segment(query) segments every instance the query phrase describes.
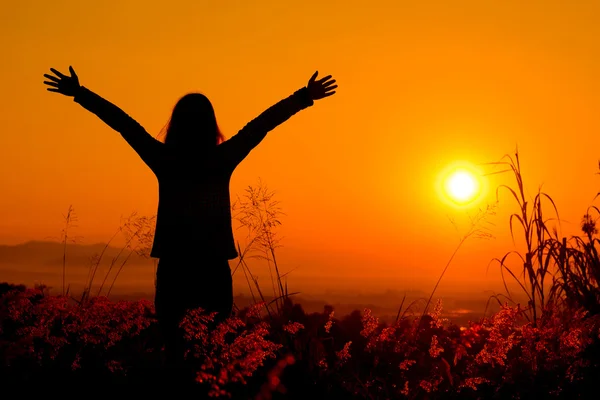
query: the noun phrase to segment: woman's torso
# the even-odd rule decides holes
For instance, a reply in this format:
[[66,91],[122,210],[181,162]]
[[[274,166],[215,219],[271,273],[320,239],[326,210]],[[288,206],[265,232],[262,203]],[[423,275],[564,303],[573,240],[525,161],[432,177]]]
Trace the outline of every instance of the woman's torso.
[[233,239],[231,220],[231,208],[229,186],[232,170],[218,160],[217,154],[206,155],[204,160],[192,157],[173,157],[156,171],[159,187],[159,198],[155,237],[151,256],[160,257],[177,252],[200,252],[206,256],[230,259],[237,257]]

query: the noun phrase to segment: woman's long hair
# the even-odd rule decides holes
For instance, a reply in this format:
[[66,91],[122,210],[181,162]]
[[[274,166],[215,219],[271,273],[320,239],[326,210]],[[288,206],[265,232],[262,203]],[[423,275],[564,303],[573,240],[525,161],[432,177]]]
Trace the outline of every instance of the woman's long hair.
[[200,93],[190,93],[185,95],[176,103],[171,116],[166,126],[159,136],[164,136],[164,142],[166,145],[189,149],[190,147],[200,147],[204,149],[216,146],[223,142],[225,139],[218,126],[214,110],[212,104],[206,96]]

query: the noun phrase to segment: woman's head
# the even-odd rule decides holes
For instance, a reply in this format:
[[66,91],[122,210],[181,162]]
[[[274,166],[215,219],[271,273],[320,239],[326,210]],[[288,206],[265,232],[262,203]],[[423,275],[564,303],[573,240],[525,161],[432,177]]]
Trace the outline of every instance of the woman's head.
[[213,107],[207,97],[199,93],[189,93],[182,97],[175,106],[166,128],[164,143],[168,145],[180,146],[188,148],[189,146],[206,148],[213,147],[223,142],[225,138],[220,131],[217,123]]

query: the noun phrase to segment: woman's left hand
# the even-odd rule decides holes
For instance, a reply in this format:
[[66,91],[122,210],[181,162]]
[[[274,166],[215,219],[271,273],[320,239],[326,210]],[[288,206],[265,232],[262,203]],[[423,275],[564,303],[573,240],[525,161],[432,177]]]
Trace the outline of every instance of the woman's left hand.
[[309,92],[312,100],[316,100],[324,98],[335,94],[335,89],[337,88],[336,81],[331,79],[332,78],[331,74],[319,80],[315,80],[318,74],[317,70],[310,79],[307,86]]

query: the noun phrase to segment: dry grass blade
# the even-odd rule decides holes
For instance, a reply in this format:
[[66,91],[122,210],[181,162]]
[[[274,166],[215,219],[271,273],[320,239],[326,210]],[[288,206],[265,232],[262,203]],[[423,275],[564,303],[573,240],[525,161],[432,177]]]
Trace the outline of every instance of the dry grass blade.
[[[501,188],[507,189],[518,205],[519,211],[509,217],[509,226],[512,239],[515,245],[515,220],[521,225],[525,244],[523,254],[516,252],[507,253],[502,259],[493,259],[499,262],[505,291],[510,295],[504,275],[505,270],[515,279],[528,297],[533,321],[537,323],[538,313],[544,314],[548,308],[562,304],[565,296],[583,306],[588,310],[600,311],[600,293],[596,296],[598,292],[597,283],[593,283],[589,273],[600,270],[600,260],[595,246],[598,242],[594,235],[598,233],[595,228],[595,221],[589,218],[589,210],[599,211],[597,207],[590,205],[582,223],[582,229],[587,236],[587,242],[575,235],[568,243],[565,238],[559,240],[559,232],[561,221],[557,206],[553,199],[539,188],[530,203],[526,199],[518,151],[514,157],[504,156],[507,160],[491,164],[498,165],[502,164],[510,167],[505,171],[512,171],[516,184],[516,189],[501,184],[496,191],[497,199]],[[521,281],[505,263],[509,254],[519,254],[523,267],[523,281]],[[543,202],[549,203],[555,216],[551,218],[545,218]],[[549,223],[557,221],[558,228],[554,225],[550,230]],[[551,282],[547,281],[551,276]]]
[[276,255],[276,250],[280,245],[280,238],[277,233],[277,229],[281,224],[280,217],[285,214],[281,211],[280,202],[274,199],[275,192],[269,190],[259,178],[258,186],[248,186],[243,198],[238,197],[232,208],[234,220],[238,221],[241,228],[247,228],[246,245],[242,253],[244,258],[252,258],[264,261],[268,269],[276,310],[281,312],[288,289],[284,286],[283,279],[287,274],[281,272]]

